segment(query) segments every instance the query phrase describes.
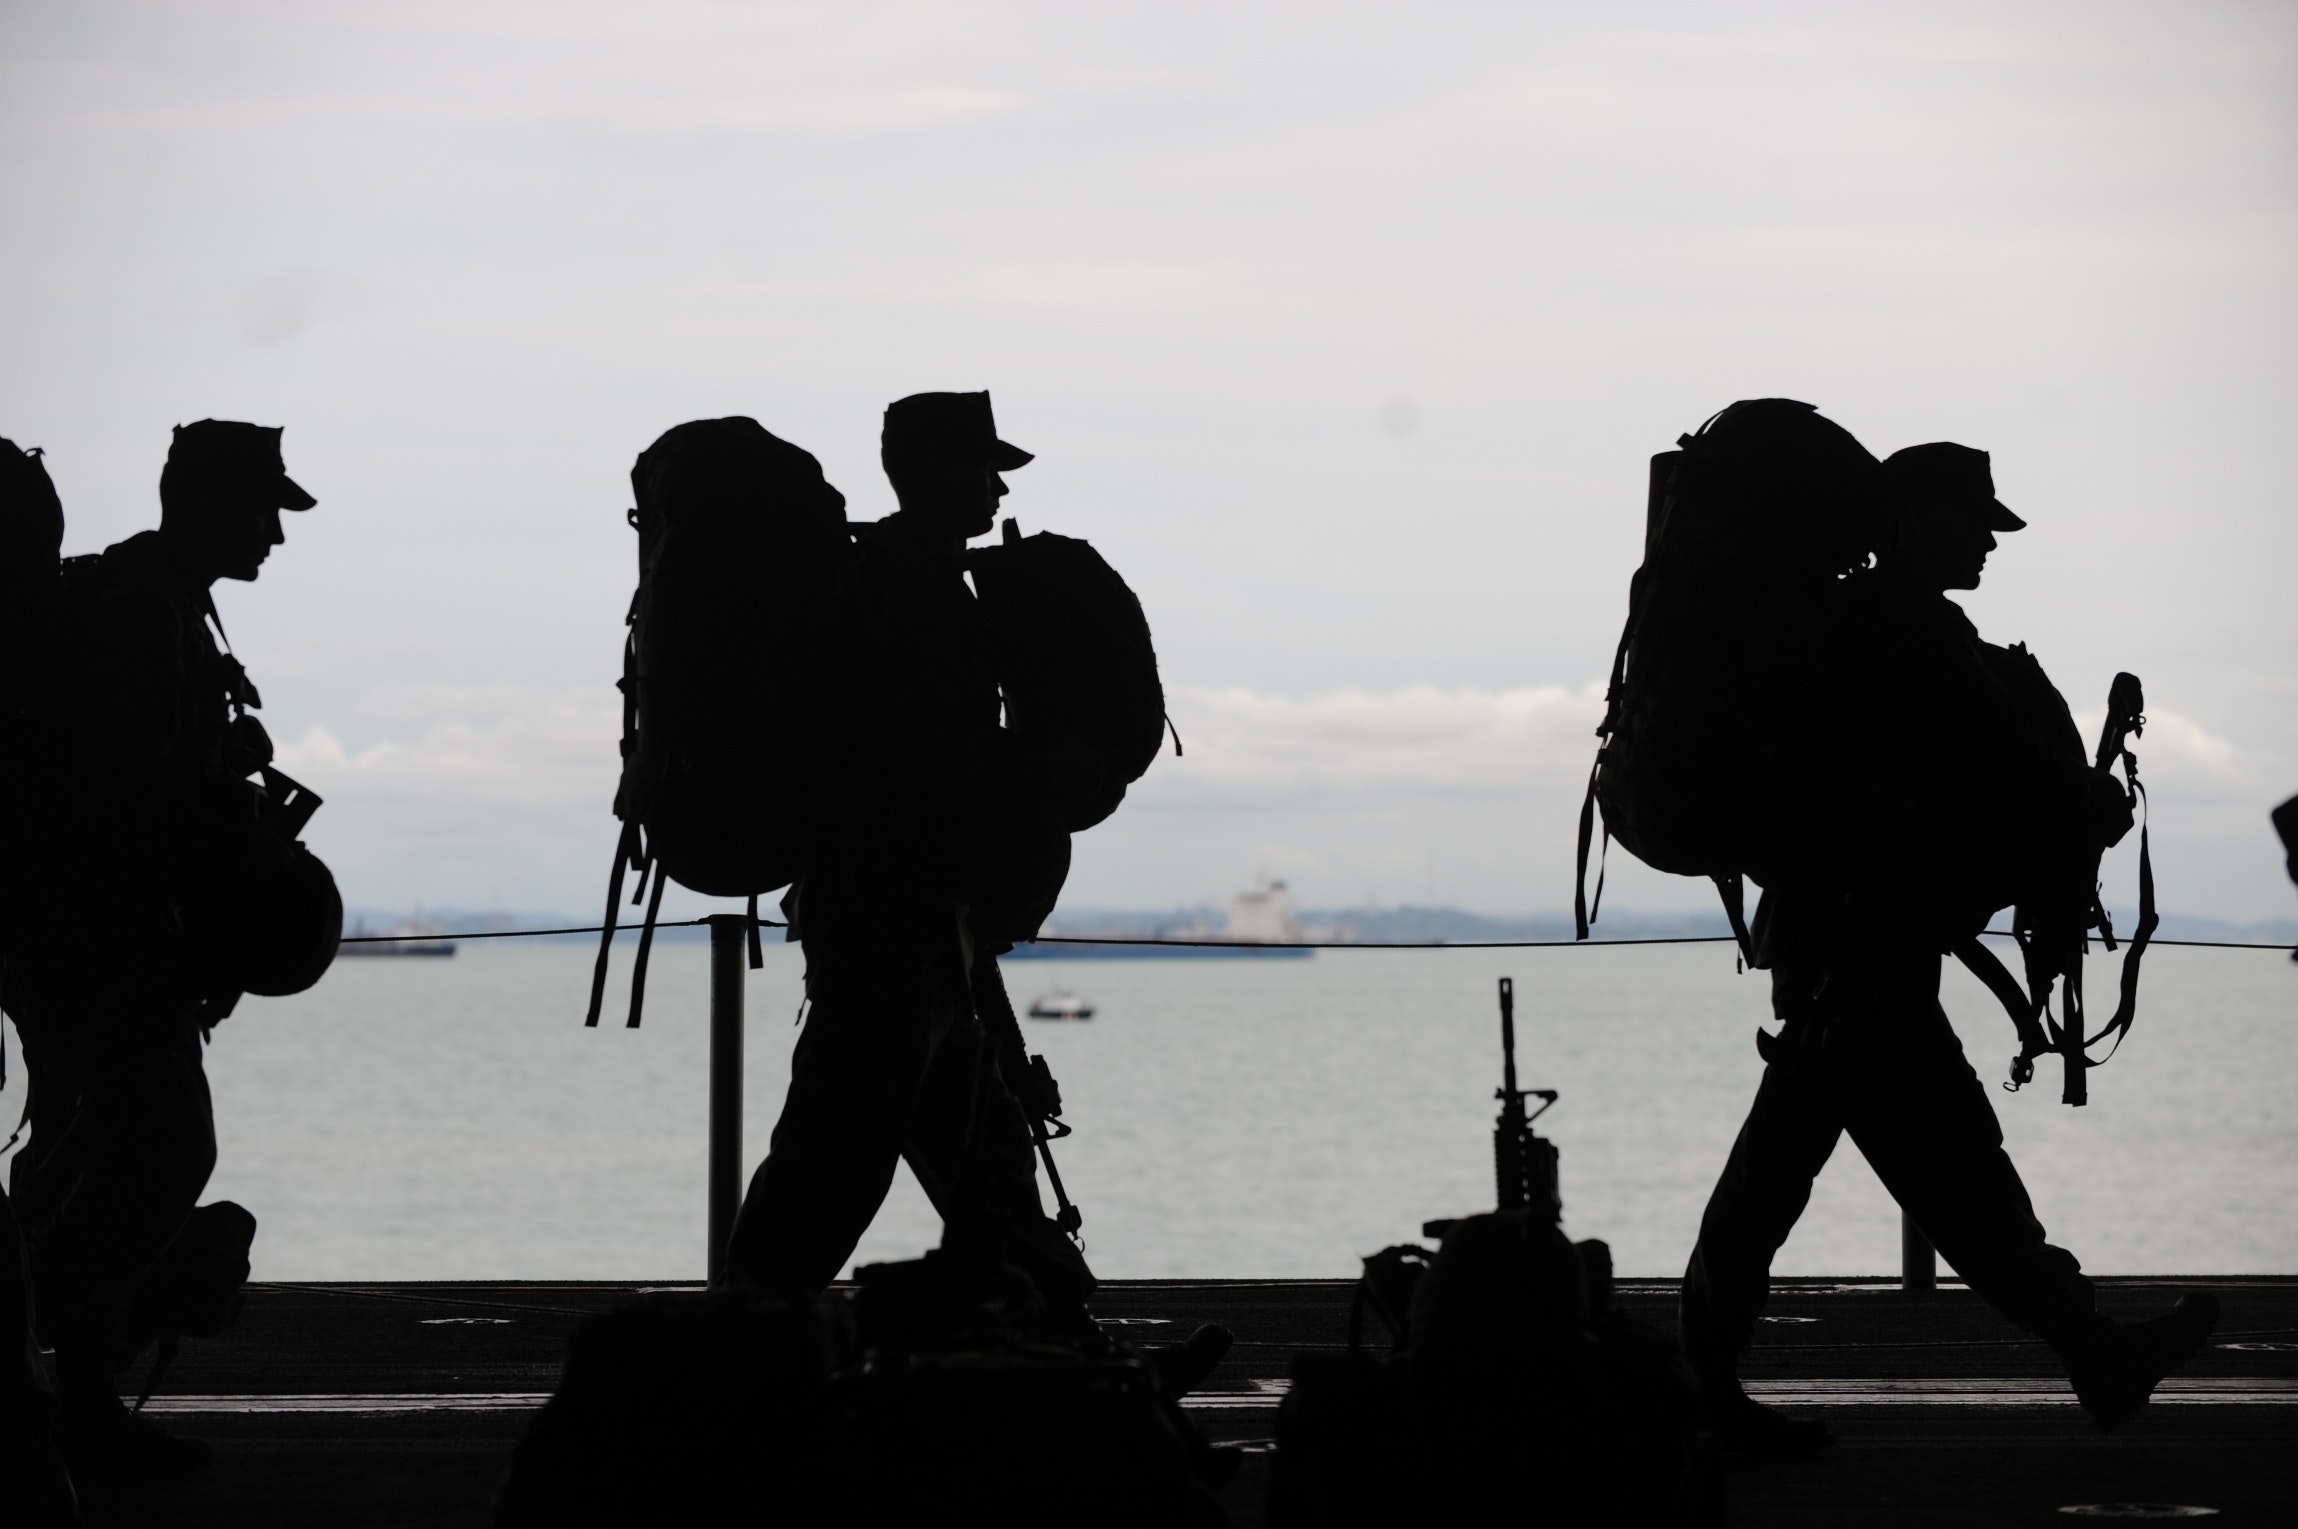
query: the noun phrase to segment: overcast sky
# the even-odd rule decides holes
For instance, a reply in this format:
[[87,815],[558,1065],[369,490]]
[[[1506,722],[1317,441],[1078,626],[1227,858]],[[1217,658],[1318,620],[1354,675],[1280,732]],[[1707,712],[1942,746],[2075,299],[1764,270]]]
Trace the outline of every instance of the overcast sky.
[[[1147,907],[1222,896],[1259,872],[1289,877],[1307,903],[1446,901],[1501,912],[1566,904],[1571,822],[1639,542],[1644,459],[1734,397],[1812,400],[1878,451],[1945,437],[1993,450],[2001,495],[2028,519],[1967,605],[1991,638],[2028,641],[2081,712],[2095,713],[2116,668],[2143,675],[2164,904],[2189,913],[2267,919],[2294,907],[2264,815],[2298,786],[2296,478],[2298,9],[2260,4],[1472,5],[39,4],[8,0],[0,31],[0,435],[46,447],[81,551],[151,524],[169,425],[207,415],[285,424],[289,469],[321,499],[257,583],[219,596],[291,764],[330,799],[311,835],[356,904],[590,909],[610,853],[618,643],[634,565],[626,473],[636,451],[680,419],[745,412],[815,452],[862,518],[892,507],[874,462],[878,411],[912,390],[990,387],[1006,436],[1039,453],[1007,503],[1023,524],[1091,537],[1144,597],[1186,741],[1079,850],[1071,902]],[[1623,906],[1698,906],[1701,887],[1614,865]]]

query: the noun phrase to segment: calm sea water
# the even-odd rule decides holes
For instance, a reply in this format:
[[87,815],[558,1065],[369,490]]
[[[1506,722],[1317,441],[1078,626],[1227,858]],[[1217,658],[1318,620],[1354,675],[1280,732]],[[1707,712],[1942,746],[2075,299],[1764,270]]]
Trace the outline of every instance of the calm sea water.
[[[1499,1067],[1494,978],[1516,978],[1523,1082],[1563,1092],[1541,1129],[1560,1144],[1569,1230],[1610,1240],[1625,1274],[1676,1274],[1761,1067],[1751,1037],[1768,1012],[1763,978],[1736,976],[1728,945],[1519,951],[1323,953],[1311,961],[1032,962],[1008,968],[1017,1001],[1066,985],[1099,1005],[1090,1023],[1024,1022],[1061,1077],[1077,1133],[1060,1150],[1096,1267],[1107,1276],[1338,1276],[1380,1245],[1414,1237],[1421,1220],[1490,1205],[1490,1123]],[[222,1151],[210,1196],[239,1199],[261,1218],[255,1275],[267,1279],[521,1277],[694,1278],[703,1270],[707,956],[699,944],[657,949],[645,1028],[581,1027],[590,952],[562,944],[474,942],[451,960],[345,960],[309,995],[245,1003],[210,1049]],[[2047,1227],[2097,1272],[2298,1272],[2298,969],[2277,952],[2153,952],[2138,1030],[2079,1111],[2058,1104],[2055,1062],[2039,1086],[1996,1103]],[[1897,1211],[1846,1143],[1781,1260],[1781,1272],[1848,1276],[1896,1269]],[[801,970],[797,951],[769,945],[766,968],[748,978],[747,1151],[762,1152],[785,1086]],[[905,1171],[858,1260],[913,1256],[938,1238],[937,1222]],[[1991,998],[1951,971],[1947,1001],[1984,1078],[2000,1078],[2012,1039]],[[23,1084],[15,1066],[1,1105],[13,1120]]]

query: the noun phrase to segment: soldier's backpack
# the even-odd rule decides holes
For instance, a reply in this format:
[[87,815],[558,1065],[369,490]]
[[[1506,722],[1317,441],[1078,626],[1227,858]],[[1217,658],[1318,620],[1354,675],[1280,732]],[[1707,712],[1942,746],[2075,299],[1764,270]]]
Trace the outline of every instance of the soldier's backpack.
[[853,548],[841,494],[825,481],[816,458],[744,416],[678,424],[640,455],[631,472],[640,579],[629,612],[623,679],[622,771],[613,809],[621,822],[587,1024],[597,1024],[610,945],[627,871],[640,878],[631,902],[647,901],[628,1024],[639,1023],[647,952],[666,880],[711,896],[757,898],[798,878],[818,826],[813,734],[829,675],[814,651],[849,569]]
[[1169,725],[1151,635],[1139,601],[1118,573],[1085,540],[1043,532],[1024,537],[1013,520],[1006,521],[1001,544],[970,552],[966,561],[985,613],[1004,702],[1006,727],[1025,748],[1046,760],[1057,811],[1067,831],[1080,832],[1108,818],[1157,756]]
[[1846,431],[1803,402],[1764,398],[1734,403],[1650,463],[1644,560],[1631,582],[1629,614],[1615,654],[1598,752],[1579,820],[1576,934],[1585,939],[1601,898],[1601,874],[1592,907],[1585,885],[1596,811],[1600,806],[1605,834],[1657,870],[1715,879],[1744,948],[1743,877],[1768,883],[1810,852],[1807,807],[1816,755],[1811,691],[1823,660],[1827,617],[1840,579],[1867,560],[1885,516],[1889,492],[1877,460]]

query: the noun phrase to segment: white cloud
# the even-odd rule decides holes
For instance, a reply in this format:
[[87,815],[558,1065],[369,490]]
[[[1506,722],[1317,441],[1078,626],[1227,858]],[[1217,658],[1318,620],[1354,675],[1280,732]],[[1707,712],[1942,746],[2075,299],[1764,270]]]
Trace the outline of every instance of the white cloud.
[[[1175,686],[1168,700],[1187,752],[1161,756],[1112,821],[1079,838],[1072,904],[1158,906],[1219,897],[1259,872],[1289,876],[1309,903],[1448,901],[1494,910],[1553,911],[1569,904],[1575,824],[1602,710],[1601,685],[1491,690],[1416,687],[1284,697],[1238,687]],[[620,712],[613,691],[467,687],[402,688],[370,696],[355,714],[376,739],[347,745],[343,729],[315,724],[280,748],[280,764],[328,800],[311,836],[355,903],[588,909],[610,854]],[[2263,829],[2251,763],[2232,743],[2177,712],[2155,711],[2138,750],[2154,796],[2155,849],[2169,908],[2208,912],[2221,865],[2254,849]],[[1656,908],[1701,905],[1703,885],[1656,874],[1613,856],[1611,906]],[[2123,887],[2131,871],[2115,861],[2109,886]]]
[[1302,699],[1267,696],[1245,689],[1177,688],[1168,703],[1188,753],[1144,782],[1143,793],[1182,800],[1256,801],[1271,798],[1444,795],[1463,793],[1517,793],[1585,774],[1595,747],[1594,729],[1604,710],[1601,684],[1574,691],[1555,685],[1492,692],[1417,686],[1383,694],[1353,690]]

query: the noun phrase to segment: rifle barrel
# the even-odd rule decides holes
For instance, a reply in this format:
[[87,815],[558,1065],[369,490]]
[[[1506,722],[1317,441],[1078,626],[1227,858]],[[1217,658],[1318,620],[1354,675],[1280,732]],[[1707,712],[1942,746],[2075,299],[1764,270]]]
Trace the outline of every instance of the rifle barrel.
[[1512,977],[1498,978],[1498,986],[1504,1054],[1504,1099],[1515,1104],[1520,1098],[1516,1072],[1513,986]]

